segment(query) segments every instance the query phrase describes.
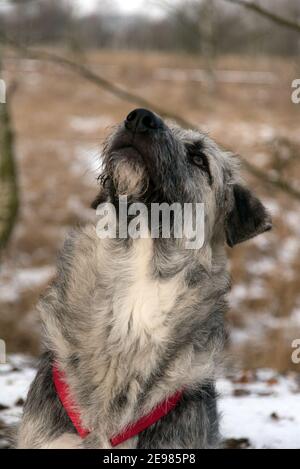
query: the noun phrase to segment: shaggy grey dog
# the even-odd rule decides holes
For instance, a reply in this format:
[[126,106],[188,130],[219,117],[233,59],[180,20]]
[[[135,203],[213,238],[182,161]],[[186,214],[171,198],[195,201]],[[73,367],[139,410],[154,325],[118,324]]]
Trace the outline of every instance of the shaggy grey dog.
[[[179,390],[183,390],[182,399],[171,412],[156,423],[118,447],[129,448],[210,448],[219,446],[219,430],[214,381],[224,359],[226,295],[230,286],[226,265],[226,245],[233,246],[271,228],[270,217],[261,203],[239,180],[237,159],[219,148],[209,137],[197,131],[184,130],[172,124],[168,126],[155,114],[142,108],[131,112],[107,140],[103,152],[102,189],[94,205],[110,200],[117,208],[120,195],[127,195],[129,204],[142,202],[149,206],[153,203],[205,203],[205,242],[199,250],[186,249],[183,239],[148,238],[140,239],[99,239],[94,225],[75,230],[67,240],[59,260],[57,277],[39,305],[45,337],[45,348],[36,377],[30,389],[18,435],[18,448],[86,447],[91,448],[110,448],[110,438],[151,410],[162,401]],[[52,367],[54,360],[64,373],[72,396],[77,404],[84,427],[90,429],[90,433],[84,440],[79,437],[57,395],[52,378]]]

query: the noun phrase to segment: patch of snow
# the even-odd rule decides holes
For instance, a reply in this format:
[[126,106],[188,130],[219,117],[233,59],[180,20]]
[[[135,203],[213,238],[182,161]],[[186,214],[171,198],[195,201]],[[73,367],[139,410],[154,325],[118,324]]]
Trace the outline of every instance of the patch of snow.
[[254,161],[257,166],[263,168],[269,163],[270,159],[270,155],[266,153],[260,152],[256,152],[258,153],[254,153],[253,158]]
[[300,250],[300,244],[298,239],[294,237],[290,237],[281,241],[280,248],[278,251],[278,255],[281,262],[285,264],[290,264],[299,256]]
[[265,288],[262,282],[258,280],[254,280],[251,284],[247,285],[243,284],[238,284],[233,287],[230,293],[229,300],[230,298],[230,303],[232,307],[236,307],[238,304],[246,299],[259,299],[264,298],[266,293]]
[[11,423],[15,423],[21,412],[22,406],[18,405],[18,401],[25,399],[30,385],[36,373],[35,364],[35,360],[31,358],[15,354],[17,355],[9,355],[6,364],[0,364],[0,405],[8,408],[0,411],[0,420],[2,420],[9,424]]
[[37,69],[39,65],[39,61],[35,59],[19,59],[19,64],[20,68],[24,73],[35,72]]
[[296,234],[300,235],[300,215],[299,211],[289,211],[284,213],[284,219],[285,221],[288,225]]
[[264,205],[271,214],[273,216],[277,216],[280,214],[281,210],[281,208],[279,204],[276,200],[267,198],[263,198],[262,201]]
[[[300,448],[300,394],[295,381],[290,377],[276,376],[272,383],[273,372],[269,370],[263,370],[264,375],[258,372],[258,380],[253,383],[229,383],[227,379],[219,381],[218,390],[221,396],[219,404],[219,409],[222,415],[221,430],[225,438],[247,438],[250,442],[252,448],[261,449],[275,449]],[[237,397],[233,392],[238,389],[243,391]]]
[[256,261],[248,261],[246,267],[247,271],[250,273],[258,275],[264,275],[269,273],[275,270],[276,268],[276,260],[273,258],[267,257],[263,257]]
[[[244,84],[252,84],[256,85],[261,84],[268,85],[272,85],[277,82],[277,78],[275,74],[271,72],[252,71],[230,70],[214,70],[213,79],[218,82],[233,84],[243,83]],[[189,70],[174,68],[160,68],[154,71],[154,78],[160,80],[183,81],[210,82],[212,78],[211,74],[206,69],[189,69]]]
[[3,406],[13,407],[20,398],[24,398],[28,391],[28,385],[35,376],[35,370],[25,368],[22,372],[18,371],[13,372],[13,371],[6,375],[1,375],[1,364],[0,367],[0,401]]
[[242,122],[234,122],[230,125],[230,129],[229,132],[234,135],[239,135],[239,138],[247,145],[252,145],[254,141],[255,141],[257,137],[257,133],[256,129],[252,128],[254,127],[247,122],[240,121]]
[[33,289],[46,283],[54,276],[55,270],[53,266],[47,266],[42,267],[17,269],[13,271],[4,270],[0,272],[0,301],[7,302],[13,302],[17,300],[22,292],[26,290]]
[[273,330],[277,331],[280,330],[282,334],[285,334],[287,340],[291,340],[291,335],[295,336],[300,334],[300,308],[295,308],[289,316],[279,317],[272,316],[267,312],[260,311],[259,313],[250,315],[244,315],[243,320],[243,327],[241,328],[235,327],[230,334],[232,344],[237,345],[247,344],[251,340],[252,347],[259,346],[262,342],[266,341],[266,337],[269,332]]
[[67,202],[67,206],[70,211],[86,222],[90,222],[95,221],[94,218],[94,211],[91,210],[83,204],[81,199],[80,197],[75,195],[71,195],[68,199]]
[[264,251],[268,248],[270,247],[271,242],[269,238],[269,236],[261,235],[252,239],[251,242],[261,250]]
[[244,344],[248,342],[250,338],[250,335],[248,329],[244,328],[243,329],[236,327],[232,329],[230,333],[230,337],[231,343],[236,345],[240,345]]
[[87,117],[73,116],[70,121],[70,127],[74,130],[84,133],[92,133],[112,125],[113,123],[113,119],[107,116],[103,116]]
[[271,126],[266,124],[262,124],[259,129],[259,135],[261,139],[265,142],[272,142],[276,135],[276,131],[273,126],[272,128]]
[[300,327],[300,308],[296,308],[291,312],[290,321],[292,325]]

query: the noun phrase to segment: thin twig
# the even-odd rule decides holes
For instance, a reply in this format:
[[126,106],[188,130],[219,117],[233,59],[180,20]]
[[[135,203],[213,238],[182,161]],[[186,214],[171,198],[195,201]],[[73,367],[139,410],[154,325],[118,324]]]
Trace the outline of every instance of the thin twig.
[[249,171],[253,175],[257,178],[277,188],[295,198],[300,200],[300,191],[298,190],[285,180],[279,177],[275,176],[275,177],[270,174],[266,174],[266,173],[250,163],[246,159],[242,158],[242,162],[245,169]]
[[285,17],[279,16],[281,15],[276,14],[252,1],[246,0],[223,0],[229,3],[239,5],[249,10],[253,11],[270,20],[281,26],[286,27],[300,33],[300,23]]

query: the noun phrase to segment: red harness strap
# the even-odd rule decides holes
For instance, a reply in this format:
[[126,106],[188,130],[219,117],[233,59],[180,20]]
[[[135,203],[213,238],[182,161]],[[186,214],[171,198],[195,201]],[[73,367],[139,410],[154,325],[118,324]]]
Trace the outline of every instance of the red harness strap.
[[[114,447],[137,435],[152,425],[160,419],[168,414],[177,404],[181,398],[183,393],[182,391],[177,391],[177,392],[157,405],[151,412],[129,426],[124,430],[110,439],[110,443]],[[81,438],[84,438],[91,432],[82,426],[81,422],[80,413],[76,410],[76,406],[74,401],[70,395],[68,384],[66,382],[64,373],[58,369],[57,365],[55,363],[52,370],[53,374],[53,379],[57,394],[62,404],[74,426]]]

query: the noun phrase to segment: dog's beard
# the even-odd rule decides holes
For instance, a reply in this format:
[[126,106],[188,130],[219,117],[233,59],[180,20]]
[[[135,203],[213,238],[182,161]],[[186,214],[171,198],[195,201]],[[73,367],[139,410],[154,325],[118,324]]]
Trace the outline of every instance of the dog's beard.
[[135,161],[132,159],[128,159],[123,156],[117,160],[115,159],[108,172],[112,181],[117,196],[127,196],[136,199],[140,199],[146,193],[149,186],[149,178],[145,166],[139,161]]

